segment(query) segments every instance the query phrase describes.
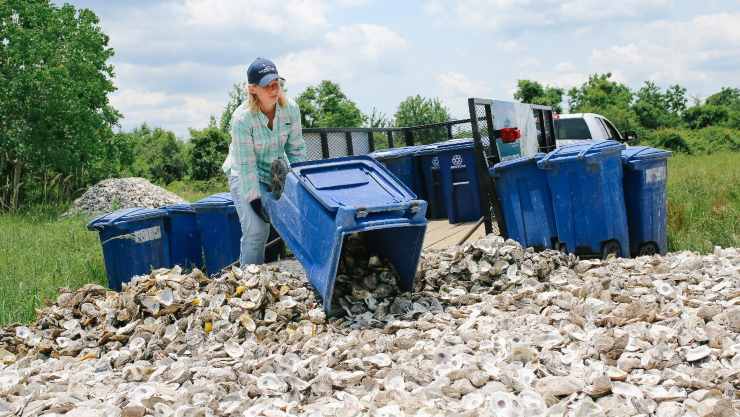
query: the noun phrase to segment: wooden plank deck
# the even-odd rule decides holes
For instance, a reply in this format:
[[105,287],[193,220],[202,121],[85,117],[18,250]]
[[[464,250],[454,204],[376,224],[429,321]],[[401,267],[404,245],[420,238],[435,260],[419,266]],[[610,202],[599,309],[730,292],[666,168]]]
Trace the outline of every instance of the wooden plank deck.
[[[476,222],[454,224],[450,224],[446,218],[441,220],[432,220],[428,221],[427,228],[423,245],[423,249],[445,249],[457,245],[459,242],[471,228],[475,227]],[[480,224],[473,234],[465,242],[473,241],[481,238],[485,236],[485,228],[483,224]]]

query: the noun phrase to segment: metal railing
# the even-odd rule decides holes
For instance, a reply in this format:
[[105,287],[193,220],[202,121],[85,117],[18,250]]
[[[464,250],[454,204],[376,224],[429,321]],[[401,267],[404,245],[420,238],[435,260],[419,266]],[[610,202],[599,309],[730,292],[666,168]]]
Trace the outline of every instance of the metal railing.
[[[470,118],[416,126],[381,128],[303,128],[303,134],[307,148],[307,159],[314,160],[368,154],[381,149],[428,144],[459,138],[469,138],[473,140],[476,157],[476,169],[479,181],[480,202],[486,234],[493,233],[492,223],[495,219],[500,234],[506,238],[505,220],[502,215],[501,204],[495,192],[495,181],[489,174],[489,168],[501,161],[497,144],[498,133],[494,127],[493,100],[478,98],[468,98]],[[542,152],[549,152],[555,148],[556,133],[552,110],[549,106],[531,105],[537,130],[538,149]]]

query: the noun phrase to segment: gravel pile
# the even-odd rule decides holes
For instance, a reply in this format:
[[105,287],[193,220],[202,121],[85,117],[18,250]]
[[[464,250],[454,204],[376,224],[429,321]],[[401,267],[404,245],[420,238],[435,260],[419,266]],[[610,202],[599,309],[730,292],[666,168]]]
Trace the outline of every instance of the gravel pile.
[[71,209],[64,216],[79,214],[96,215],[108,213],[119,209],[140,207],[151,208],[157,208],[172,204],[186,202],[177,195],[151,183],[144,178],[132,177],[130,178],[117,178],[104,180],[91,187],[80,197],[74,201]]

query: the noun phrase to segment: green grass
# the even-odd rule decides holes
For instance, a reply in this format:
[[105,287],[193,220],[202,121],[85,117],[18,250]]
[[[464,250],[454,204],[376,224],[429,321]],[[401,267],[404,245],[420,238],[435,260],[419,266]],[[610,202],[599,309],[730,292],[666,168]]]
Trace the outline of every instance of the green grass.
[[187,201],[194,202],[208,196],[216,193],[229,191],[228,185],[225,178],[221,177],[208,181],[175,181],[163,187],[178,195]]
[[[98,283],[103,285],[107,282],[97,233],[87,231],[85,227],[87,219],[81,217],[62,219],[57,218],[67,207],[37,207],[20,214],[0,214],[0,326],[15,322],[31,322],[35,317],[35,310],[48,298],[55,299],[59,287],[77,288],[87,283]],[[669,250],[674,251],[687,249],[705,253],[712,251],[714,245],[740,247],[740,153],[727,153],[693,156],[677,154],[669,160],[668,198]],[[227,190],[225,182],[181,183],[171,184],[166,188],[192,202],[213,193]]]
[[668,238],[670,251],[691,250],[704,253],[711,252],[715,245],[726,247],[740,247],[740,153],[732,152],[724,152],[708,155],[693,156],[682,154],[676,154],[669,160],[668,181]]
[[63,211],[61,207],[38,207],[22,214],[0,214],[0,295],[0,325],[16,322],[29,322],[35,318],[35,308],[41,306],[44,299],[56,299],[57,287],[77,288],[90,282],[105,285],[106,281],[101,251],[97,234],[86,230],[86,219],[78,217],[59,220],[58,215]]

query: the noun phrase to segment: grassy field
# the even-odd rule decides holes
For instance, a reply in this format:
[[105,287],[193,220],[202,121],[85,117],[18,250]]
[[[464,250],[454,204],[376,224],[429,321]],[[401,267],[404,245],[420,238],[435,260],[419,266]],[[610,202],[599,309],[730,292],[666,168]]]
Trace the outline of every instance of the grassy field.
[[[38,207],[21,214],[0,214],[0,325],[16,322],[28,322],[35,318],[35,309],[47,298],[54,298],[59,287],[76,288],[91,282],[102,284],[106,282],[101,250],[97,234],[86,230],[84,217],[59,219],[58,215],[67,207]],[[668,188],[669,200],[669,245],[671,251],[688,249],[700,252],[711,252],[714,245],[740,247],[740,153],[722,153],[704,156],[677,155],[670,159]],[[225,184],[200,184],[176,183],[167,188],[191,202],[215,192],[226,191]]]
[[105,285],[106,281],[102,257],[97,234],[86,230],[85,219],[79,217],[58,220],[58,215],[63,212],[63,208],[53,207],[39,207],[22,214],[10,214],[0,215],[0,235],[2,239],[0,248],[0,325],[18,321],[25,322],[32,320],[35,316],[34,309],[42,304],[42,300],[49,298],[55,299],[59,287],[77,288],[87,283],[93,282]]
[[711,251],[714,245],[740,247],[740,153],[726,153],[693,156],[682,154],[675,155],[669,161],[668,184],[668,235],[670,251],[691,250],[705,253]]

